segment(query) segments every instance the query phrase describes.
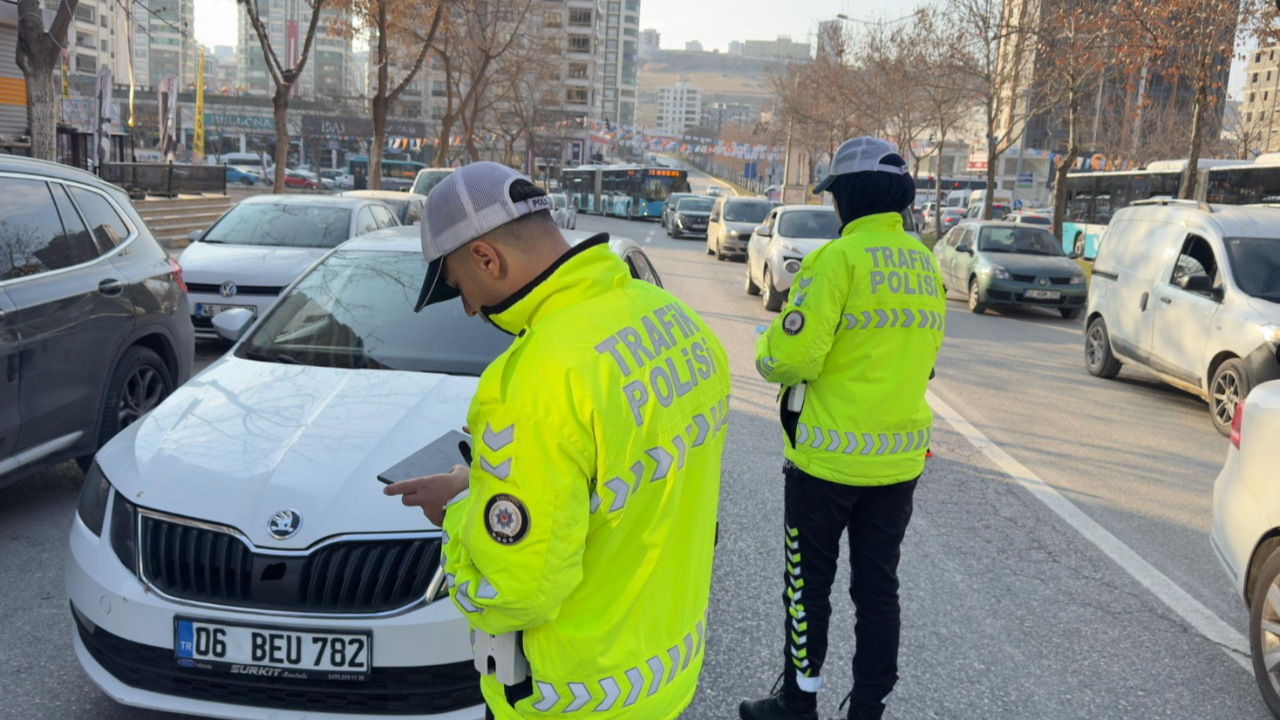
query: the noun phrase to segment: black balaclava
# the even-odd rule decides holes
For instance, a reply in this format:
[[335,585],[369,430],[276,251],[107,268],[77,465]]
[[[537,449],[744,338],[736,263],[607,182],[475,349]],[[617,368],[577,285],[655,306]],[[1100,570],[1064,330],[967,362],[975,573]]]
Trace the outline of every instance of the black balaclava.
[[[910,207],[915,199],[915,181],[909,174],[897,175],[882,171],[865,171],[856,173],[840,175],[835,178],[830,188],[842,225],[872,214],[893,212],[898,213]],[[898,154],[884,156],[882,163],[902,167],[907,164]]]

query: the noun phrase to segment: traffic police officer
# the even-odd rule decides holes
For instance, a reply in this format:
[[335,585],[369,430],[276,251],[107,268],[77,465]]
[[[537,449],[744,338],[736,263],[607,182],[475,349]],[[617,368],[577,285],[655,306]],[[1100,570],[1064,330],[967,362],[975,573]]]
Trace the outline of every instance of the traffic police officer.
[[[662,288],[632,278],[626,263],[610,250],[606,234],[569,247],[550,215],[549,197],[509,167],[483,162],[459,168],[430,192],[420,237],[429,268],[417,308],[461,295],[465,309],[516,337],[511,346],[484,371],[467,417],[475,444],[472,467],[388,486],[408,505],[419,505],[437,524],[443,511],[444,558],[450,594],[473,628],[473,645],[482,662],[481,687],[491,716],[500,720],[567,715],[607,719],[662,720],[676,718],[692,699],[705,652],[707,609],[731,375],[724,349],[696,313]],[[529,679],[519,684],[521,669],[512,647],[526,655]]]
[[842,236],[807,255],[791,288],[789,301],[756,345],[756,367],[766,381],[783,385],[781,417],[785,435],[785,666],[781,690],[766,699],[741,703],[740,716],[746,720],[816,719],[816,695],[828,644],[829,596],[836,570],[841,535],[848,531],[852,577],[850,593],[856,607],[854,681],[848,719],[880,718],[896,681],[900,622],[897,571],[901,543],[912,512],[912,497],[931,438],[932,414],[923,396],[943,337],[945,294],[932,255],[903,230],[901,212],[911,207],[916,189],[903,160],[889,143],[865,136],[844,142],[836,152],[829,175],[814,190],[831,192],[843,227]]

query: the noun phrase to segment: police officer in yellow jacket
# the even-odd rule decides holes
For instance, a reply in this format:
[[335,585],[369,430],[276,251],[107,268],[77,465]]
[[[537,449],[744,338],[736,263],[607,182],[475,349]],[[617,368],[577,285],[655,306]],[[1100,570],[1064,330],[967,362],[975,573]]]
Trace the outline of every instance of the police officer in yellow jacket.
[[730,384],[727,355],[695,312],[656,285],[634,279],[602,234],[570,248],[554,223],[546,194],[505,165],[478,162],[456,170],[429,194],[421,238],[429,267],[418,307],[460,296],[466,309],[514,336],[513,344],[483,372],[467,418],[475,442],[472,466],[441,475],[398,483],[387,489],[443,525],[445,567],[451,596],[472,627],[473,645],[484,669],[480,683],[491,717],[504,720],[553,716],[632,720],[676,719],[693,697],[707,642],[706,616]]
[[850,593],[856,607],[854,679],[848,720],[879,719],[896,681],[900,622],[897,571],[901,545],[912,511],[912,497],[930,443],[932,415],[923,395],[943,337],[946,299],[932,255],[903,229],[902,211],[912,206],[915,183],[891,144],[865,136],[844,142],[833,158],[831,173],[815,190],[831,192],[843,227],[843,236],[806,255],[787,304],[756,345],[756,367],[766,381],[783,385],[781,416],[785,436],[785,663],[781,689],[766,699],[741,703],[740,714],[744,720],[814,720],[828,642],[829,596],[836,570],[841,535],[848,531],[852,577]]

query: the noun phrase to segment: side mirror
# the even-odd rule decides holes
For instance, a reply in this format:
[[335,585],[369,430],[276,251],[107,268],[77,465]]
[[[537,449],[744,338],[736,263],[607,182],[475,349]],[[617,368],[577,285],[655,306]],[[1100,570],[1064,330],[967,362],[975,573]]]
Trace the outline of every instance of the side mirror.
[[767,238],[772,236],[772,232],[771,228],[766,225],[761,225],[756,227],[753,231],[754,235]]
[[968,254],[973,255],[973,249],[967,245],[961,244],[955,247],[956,252]]
[[410,189],[410,187],[406,186],[404,186],[399,189],[400,192],[408,193]]
[[219,313],[213,317],[212,324],[219,337],[231,343],[237,342],[245,333],[251,324],[254,318],[252,311],[242,308],[233,308]]
[[1213,293],[1213,283],[1211,279],[1204,275],[1189,275],[1179,278],[1176,282],[1177,286],[1186,291],[1208,295]]
[[189,242],[194,243],[200,240],[200,239],[206,230],[199,229],[191,232],[187,237]]

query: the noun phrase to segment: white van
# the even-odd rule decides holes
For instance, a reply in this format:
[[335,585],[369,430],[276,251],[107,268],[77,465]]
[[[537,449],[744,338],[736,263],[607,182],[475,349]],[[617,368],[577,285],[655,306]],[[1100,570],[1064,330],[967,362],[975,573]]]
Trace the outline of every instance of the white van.
[[1110,221],[1093,268],[1086,315],[1085,356],[1087,371],[1101,378],[1114,378],[1125,364],[1208,401],[1214,428],[1228,435],[1235,407],[1255,385],[1280,377],[1280,207],[1214,205],[1188,200],[1151,199],[1137,202],[1117,212]]
[[208,155],[205,162],[211,165],[230,165],[247,166],[251,168],[262,168],[265,161],[265,167],[274,168],[274,159],[268,154],[262,154],[251,152],[234,152],[222,154],[218,156]]
[[[1005,190],[998,189],[993,191],[993,202],[1003,202],[1011,208],[1013,204],[1012,194]],[[971,207],[977,204],[982,204],[985,200],[987,190],[974,190],[969,194],[967,207]]]

